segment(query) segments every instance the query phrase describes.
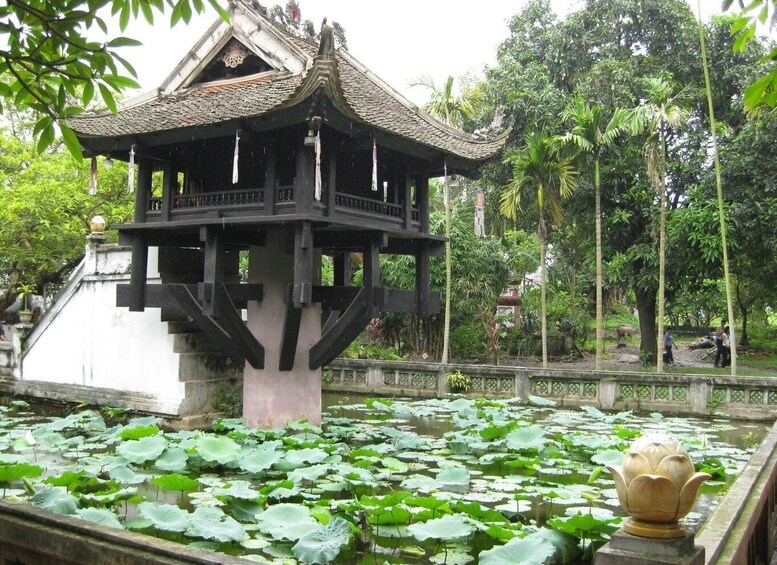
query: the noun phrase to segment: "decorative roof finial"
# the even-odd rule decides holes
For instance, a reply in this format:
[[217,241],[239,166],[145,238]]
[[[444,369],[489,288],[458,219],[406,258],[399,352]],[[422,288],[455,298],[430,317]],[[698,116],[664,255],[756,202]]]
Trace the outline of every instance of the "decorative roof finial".
[[320,41],[318,53],[319,56],[328,57],[334,54],[335,51],[333,29],[327,23],[327,18],[324,16],[322,23],[320,33]]

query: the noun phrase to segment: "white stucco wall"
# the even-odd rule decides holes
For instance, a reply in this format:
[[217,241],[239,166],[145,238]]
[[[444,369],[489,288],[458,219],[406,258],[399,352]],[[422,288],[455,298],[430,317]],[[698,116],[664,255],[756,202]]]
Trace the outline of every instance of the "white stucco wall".
[[[116,307],[116,284],[129,282],[129,250],[118,248],[89,246],[81,271],[65,289],[28,338],[26,351],[22,359],[21,380],[78,385],[149,394],[156,397],[156,411],[176,415],[185,395],[184,384],[179,381],[179,356],[173,350],[174,336],[167,333],[167,324],[160,321],[160,309],[148,309],[143,313]],[[149,283],[158,282],[155,250],[149,250]]]

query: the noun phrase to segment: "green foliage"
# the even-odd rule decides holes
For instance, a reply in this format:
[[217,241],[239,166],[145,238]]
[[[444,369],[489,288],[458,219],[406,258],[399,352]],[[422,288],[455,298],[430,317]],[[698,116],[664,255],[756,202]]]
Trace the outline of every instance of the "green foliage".
[[458,370],[454,372],[446,374],[446,381],[449,387],[452,392],[467,392],[471,387],[471,378],[467,375],[463,374]]
[[[123,223],[132,218],[132,195],[126,191],[126,165],[117,164],[112,169],[100,169],[99,191],[95,197],[87,194],[89,167],[87,162],[77,163],[59,147],[36,157],[31,142],[25,140],[28,134],[20,132],[15,135],[5,128],[0,128],[0,246],[4,250],[0,260],[0,312],[13,302],[19,287],[25,295],[36,290],[42,290],[44,284],[62,285],[70,270],[75,267],[83,254],[85,237],[89,232],[89,220],[96,214],[102,215],[110,223]],[[24,131],[24,125],[13,126]]]
[[[0,112],[4,105],[31,109],[40,115],[35,124],[38,154],[52,144],[59,129],[70,153],[80,159],[81,152],[78,140],[62,119],[81,113],[98,92],[103,102],[111,111],[116,112],[116,95],[126,88],[138,88],[135,69],[118,53],[117,48],[139,45],[139,41],[126,37],[113,37],[102,43],[87,39],[89,29],[98,28],[107,34],[108,26],[104,18],[110,5],[111,15],[117,17],[121,32],[125,31],[131,19],[136,19],[141,12],[147,23],[153,23],[155,14],[164,13],[167,4],[161,0],[34,0],[24,1],[12,0],[0,6],[0,24],[4,37],[4,48],[0,53],[0,88]],[[200,0],[178,0],[171,11],[171,26],[182,20],[188,24],[193,13],[203,13],[205,4]],[[207,1],[226,21],[229,17],[216,0]]]
[[[619,524],[610,497],[611,481],[602,480],[601,464],[616,461],[632,438],[640,433],[664,428],[667,422],[626,412],[614,414],[591,408],[552,412],[505,401],[459,398],[452,400],[371,399],[369,404],[343,407],[354,417],[326,419],[320,427],[302,421],[272,432],[252,430],[236,420],[222,420],[216,427],[220,433],[165,432],[130,440],[137,432],[155,424],[156,418],[137,419],[126,425],[107,429],[96,412],[86,411],[61,418],[32,418],[29,413],[14,416],[3,408],[3,433],[15,437],[28,430],[47,457],[47,479],[13,466],[28,465],[14,450],[13,442],[0,438],[0,459],[7,481],[23,480],[25,488],[12,491],[9,497],[113,527],[140,530],[200,546],[208,539],[211,549],[243,554],[251,560],[260,555],[293,555],[306,562],[370,561],[388,554],[395,546],[413,544],[402,558],[426,562],[463,562],[474,558],[486,563],[580,562],[579,544],[589,553]],[[715,439],[701,443],[693,438],[730,432],[729,422],[686,419],[679,439],[692,451],[703,450],[702,462],[726,484],[739,474],[750,454]],[[140,443],[164,441],[167,448],[153,463],[145,458],[131,469],[121,452],[135,453]],[[189,494],[178,506],[146,500],[161,495],[153,486]],[[445,430],[415,432],[412,423],[421,419],[443,421]],[[190,466],[179,473],[158,475],[164,459]],[[350,545],[357,532],[370,538],[371,544]],[[747,439],[748,446],[761,436],[757,432]],[[89,453],[88,457],[78,456],[76,448]]]
[[370,359],[397,360],[401,360],[404,358],[398,354],[391,348],[384,348],[376,345],[361,343],[354,341],[346,348],[341,357],[353,359]]
[[306,563],[321,564],[333,562],[345,547],[349,545],[352,535],[351,524],[342,518],[336,516],[325,526],[312,531],[302,536],[292,548],[295,557],[299,560]]

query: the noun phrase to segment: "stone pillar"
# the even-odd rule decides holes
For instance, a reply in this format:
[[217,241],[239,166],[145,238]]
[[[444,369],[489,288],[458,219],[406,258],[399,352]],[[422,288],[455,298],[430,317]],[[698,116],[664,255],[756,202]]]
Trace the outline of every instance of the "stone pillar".
[[33,326],[31,323],[18,323],[14,325],[14,330],[12,339],[13,351],[11,361],[11,367],[13,371],[13,378],[17,380],[22,380],[22,354],[24,341],[32,330]]
[[705,554],[704,547],[695,545],[693,534],[686,534],[683,538],[667,539],[655,539],[639,537],[620,530],[611,536],[610,541],[597,551],[594,560],[594,565],[705,565]]
[[618,387],[616,379],[600,378],[598,387],[599,407],[603,410],[609,410],[613,408],[617,399],[617,389]]
[[249,282],[263,284],[264,298],[262,302],[248,302],[248,327],[265,348],[265,358],[264,369],[255,369],[247,363],[244,370],[243,413],[247,425],[262,428],[275,428],[303,418],[316,425],[321,422],[321,371],[309,369],[309,350],[321,337],[321,309],[317,304],[303,308],[296,353],[292,371],[279,370],[281,343],[286,312],[286,287],[294,282],[294,257],[285,253],[286,245],[283,230],[268,230],[265,247],[251,247],[249,254]]

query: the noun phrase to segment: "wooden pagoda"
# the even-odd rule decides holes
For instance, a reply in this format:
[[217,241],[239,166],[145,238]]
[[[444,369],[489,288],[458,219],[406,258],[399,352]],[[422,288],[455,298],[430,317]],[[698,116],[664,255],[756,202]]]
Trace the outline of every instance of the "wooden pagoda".
[[[151,307],[185,314],[216,347],[244,366],[244,414],[249,424],[267,427],[302,418],[320,421],[320,368],[339,354],[381,312],[416,312],[425,316],[439,310],[439,296],[430,292],[429,259],[442,253],[442,240],[429,234],[428,180],[447,172],[470,176],[501,149],[507,136],[484,140],[449,127],[423,113],[372,74],[343,48],[335,49],[330,28],[324,24],[318,46],[274,26],[252,5],[238,1],[230,5],[231,23],[216,22],[156,92],[127,102],[116,115],[102,110],[69,119],[87,156],[102,155],[129,161],[137,169],[134,223],[117,226],[121,242],[132,246],[131,284],[119,286],[116,304],[137,312]],[[416,282],[414,290],[388,289],[381,284],[379,254],[406,254],[415,257]],[[162,284],[147,284],[148,247],[158,247]],[[351,257],[355,252],[363,256],[363,284],[351,286]],[[332,257],[334,284],[321,284],[321,255]],[[249,251],[247,283],[237,276],[239,251]]]

